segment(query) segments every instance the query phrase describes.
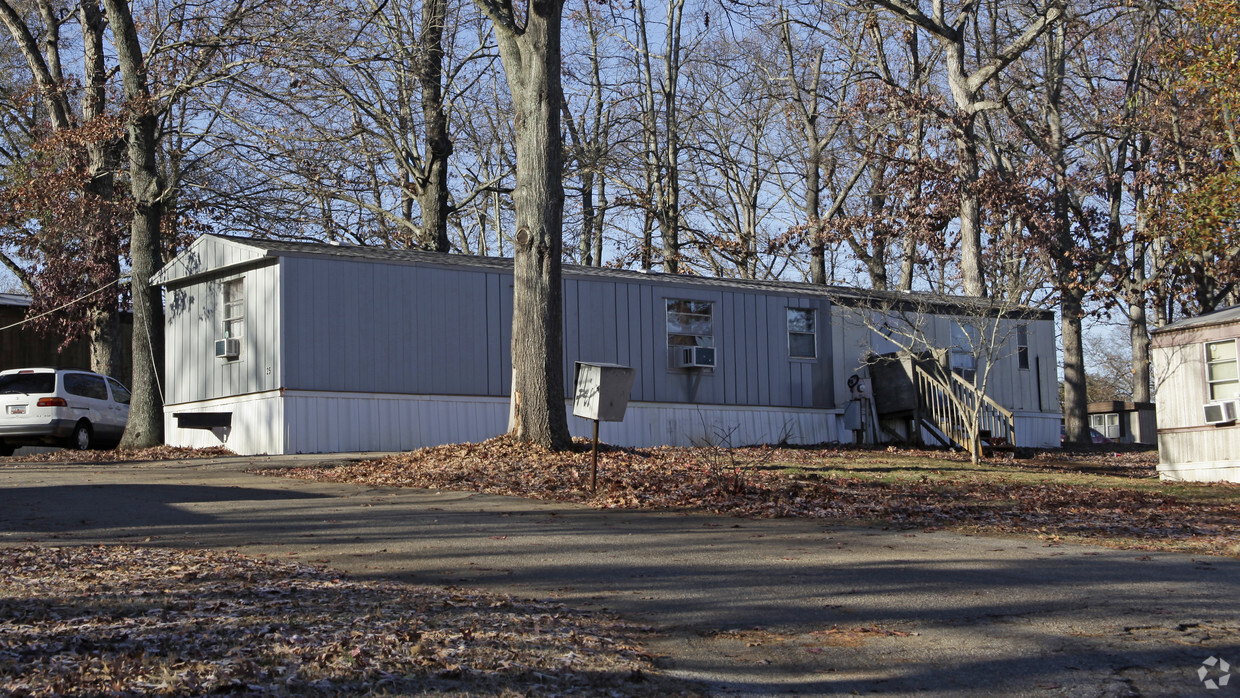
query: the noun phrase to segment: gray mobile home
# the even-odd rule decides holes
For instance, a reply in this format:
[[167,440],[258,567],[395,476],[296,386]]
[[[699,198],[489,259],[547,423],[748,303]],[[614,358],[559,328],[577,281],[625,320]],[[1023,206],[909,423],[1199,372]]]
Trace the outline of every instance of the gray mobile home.
[[[512,299],[511,260],[413,251],[203,235],[152,279],[165,287],[167,379],[165,417],[167,442],[178,446],[224,445],[241,454],[410,449],[445,443],[482,440],[506,432],[511,371],[509,354]],[[881,294],[798,283],[715,279],[565,265],[563,273],[565,395],[577,361],[617,363],[637,368],[625,422],[604,424],[601,438],[622,445],[685,445],[724,432],[734,444],[786,441],[806,444],[853,440],[845,414],[854,395],[848,378],[866,372],[864,356],[894,351],[890,340],[863,320],[876,299],[931,299],[913,294]],[[1040,312],[1014,320],[1010,350],[987,358],[994,368],[986,392],[1009,413],[1017,445],[1058,445],[1054,334],[1051,316]],[[933,298],[926,315],[927,336],[951,340],[959,317],[980,312],[977,300]],[[574,435],[587,435],[589,423],[569,416]],[[869,438],[885,439],[899,430],[874,428]]]
[[1160,478],[1170,480],[1224,481],[1240,482],[1240,353],[1240,305],[1172,323],[1151,332],[1152,354],[1156,387],[1156,412]]

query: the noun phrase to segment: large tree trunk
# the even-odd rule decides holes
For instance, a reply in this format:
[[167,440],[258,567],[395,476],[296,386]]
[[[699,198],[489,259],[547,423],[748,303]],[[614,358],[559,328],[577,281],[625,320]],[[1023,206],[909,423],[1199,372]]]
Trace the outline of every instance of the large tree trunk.
[[132,346],[133,380],[129,421],[121,444],[122,448],[141,448],[163,444],[163,418],[158,367],[163,361],[162,297],[159,287],[150,285],[150,278],[159,269],[162,259],[160,227],[163,212],[162,187],[156,161],[158,123],[149,92],[143,54],[127,0],[104,0],[120,67],[128,110],[127,123],[129,171],[134,210],[131,228],[131,286],[134,321]]
[[[119,289],[111,287],[120,279],[120,243],[111,205],[114,197],[114,178],[119,159],[118,143],[105,136],[103,140],[93,139],[86,143],[90,179],[84,189],[99,200],[100,212],[93,220],[85,221],[86,234],[98,249],[102,271],[93,280],[94,286],[107,289],[93,300],[89,315],[90,356],[92,370],[107,375],[116,376],[129,383],[130,376],[120,376],[120,357]],[[88,125],[105,114],[107,75],[103,46],[105,22],[98,2],[87,1],[80,4],[79,15],[83,38],[83,58],[86,83],[83,90],[82,107],[83,122]]]
[[963,135],[957,137],[957,149],[959,161],[959,208],[960,266],[963,290],[966,295],[979,297],[986,296],[986,285],[982,257],[981,229],[982,225],[980,206],[976,189],[980,174],[980,169],[976,139],[972,126],[973,117],[967,117],[968,125]]
[[508,13],[508,22],[494,21],[500,51],[513,100],[516,154],[513,323],[512,330],[512,389],[509,433],[517,438],[559,450],[570,446],[563,389],[561,254],[564,198],[560,125],[562,98],[560,67],[561,0],[535,0],[530,3],[524,29],[516,30]]
[[1132,352],[1132,364],[1133,398],[1134,402],[1151,402],[1151,379],[1150,372],[1151,364],[1150,347],[1151,343],[1145,306],[1143,296],[1140,301],[1135,302],[1130,305],[1130,336]]
[[1065,442],[1075,444],[1090,444],[1087,419],[1086,374],[1084,364],[1082,321],[1083,315],[1082,290],[1064,288],[1061,292],[1061,326],[1063,349]]
[[422,212],[422,220],[420,246],[424,249],[448,253],[450,246],[447,229],[448,207],[448,159],[454,150],[448,131],[447,119],[444,110],[442,88],[443,38],[446,13],[446,0],[424,0],[421,34],[422,63],[420,73],[422,107],[426,131],[427,151],[424,176],[419,204]]

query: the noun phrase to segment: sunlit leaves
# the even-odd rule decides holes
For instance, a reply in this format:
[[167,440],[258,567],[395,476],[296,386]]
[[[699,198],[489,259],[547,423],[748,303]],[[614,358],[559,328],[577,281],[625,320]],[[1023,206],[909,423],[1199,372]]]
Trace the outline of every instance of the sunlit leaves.
[[[445,445],[373,461],[324,469],[311,467],[262,473],[374,485],[474,491],[580,503],[603,508],[654,509],[685,508],[752,517],[800,517],[837,520],[873,520],[905,526],[970,528],[996,532],[1082,537],[1118,545],[1193,549],[1220,553],[1240,543],[1240,486],[1217,485],[1218,501],[1186,501],[1140,481],[1152,482],[1157,456],[1153,451],[1072,455],[1050,452],[1008,465],[969,467],[967,455],[891,449],[885,452],[834,447],[816,448],[729,448],[722,468],[719,449],[663,447],[643,449],[606,448],[599,453],[599,492],[589,492],[589,455],[583,452],[552,452],[502,437],[478,444]],[[1079,473],[1101,472],[1113,477],[1081,477]]]

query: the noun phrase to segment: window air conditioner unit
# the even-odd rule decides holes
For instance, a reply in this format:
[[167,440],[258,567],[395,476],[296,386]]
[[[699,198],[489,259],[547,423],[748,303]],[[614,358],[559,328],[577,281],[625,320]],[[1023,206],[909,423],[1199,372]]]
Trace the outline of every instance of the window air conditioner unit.
[[715,351],[714,347],[693,346],[689,347],[681,347],[678,349],[677,362],[677,366],[681,368],[711,368],[715,367]]
[[1236,421],[1240,410],[1240,404],[1235,400],[1227,400],[1204,404],[1205,420],[1207,424],[1222,424]]
[[239,357],[240,349],[240,338],[224,338],[215,341],[215,355],[217,358],[234,359]]

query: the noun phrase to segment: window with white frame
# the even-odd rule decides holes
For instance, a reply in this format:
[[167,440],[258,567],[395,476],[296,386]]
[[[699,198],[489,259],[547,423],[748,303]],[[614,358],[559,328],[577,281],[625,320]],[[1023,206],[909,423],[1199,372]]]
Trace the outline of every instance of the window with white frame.
[[673,299],[666,299],[666,316],[668,355],[669,367],[684,366],[684,347],[698,347],[709,348],[710,363],[714,361],[713,350],[715,343],[713,332],[713,303],[708,301]]
[[225,338],[241,338],[244,334],[244,277],[223,282],[223,329]]
[[976,376],[979,333],[977,328],[973,326],[964,326],[954,321],[951,327],[951,367],[953,371],[969,382],[973,382]]
[[816,350],[815,310],[811,309],[787,308],[788,348],[790,358],[801,359],[817,359]]
[[1237,341],[1233,339],[1217,342],[1209,342],[1205,344],[1206,364],[1206,372],[1209,399],[1213,401],[1240,398],[1240,372],[1238,372],[1237,349]]
[[1121,437],[1120,416],[1118,413],[1101,413],[1090,415],[1090,426],[1104,436],[1113,440],[1117,440]]

